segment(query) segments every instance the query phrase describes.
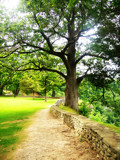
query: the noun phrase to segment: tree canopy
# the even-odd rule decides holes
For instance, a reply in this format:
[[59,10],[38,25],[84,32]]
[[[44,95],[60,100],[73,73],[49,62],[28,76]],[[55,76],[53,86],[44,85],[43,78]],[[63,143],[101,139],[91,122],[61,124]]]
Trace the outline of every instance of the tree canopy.
[[[78,93],[77,89],[81,82],[84,78],[91,75],[93,76],[104,74],[103,76],[109,78],[112,76],[108,70],[107,66],[111,58],[114,62],[118,62],[119,56],[118,51],[118,38],[119,40],[118,31],[119,27],[116,22],[116,19],[118,22],[119,14],[119,0],[113,0],[112,1],[106,0],[85,0],[87,1],[79,0],[40,0],[21,0],[21,4],[18,10],[18,16],[15,15],[11,17],[7,14],[1,17],[1,21],[3,22],[0,27],[2,35],[1,36],[1,42],[0,46],[1,52],[1,58],[8,58],[8,60],[12,59],[11,63],[4,63],[3,65],[14,70],[22,71],[29,70],[47,71],[54,72],[58,74],[64,78],[66,82],[65,99],[65,105],[69,106],[77,110],[78,102]],[[87,45],[84,50],[80,41],[85,38],[90,38],[91,35],[87,35],[87,32],[94,28],[94,26],[98,28],[99,34],[96,33],[96,36],[100,35],[97,40],[92,39],[91,41],[92,45]],[[114,30],[108,30],[107,29],[110,23],[110,26],[114,25]],[[106,42],[109,47],[105,48],[106,46]],[[108,45],[112,42],[112,46]],[[112,39],[110,34],[113,34]],[[114,31],[116,35],[114,38]],[[1,15],[4,12],[0,12]],[[81,67],[84,65],[85,67]]]

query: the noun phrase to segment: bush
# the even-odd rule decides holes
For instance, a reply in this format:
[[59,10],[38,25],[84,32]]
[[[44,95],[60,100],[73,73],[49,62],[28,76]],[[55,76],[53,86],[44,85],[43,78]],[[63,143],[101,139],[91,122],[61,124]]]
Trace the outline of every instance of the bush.
[[96,112],[95,114],[91,114],[89,117],[89,118],[98,122],[105,122],[106,120],[106,116],[105,115],[101,115],[100,112]]
[[89,105],[85,102],[83,102],[79,105],[78,109],[78,113],[84,116],[89,117],[90,109],[88,106]]
[[101,102],[96,102],[92,105],[94,106],[91,113],[90,112],[89,118],[96,121],[101,122],[112,124],[113,124],[118,127],[120,126],[120,116],[114,112],[113,111],[113,110],[105,106],[103,106]]

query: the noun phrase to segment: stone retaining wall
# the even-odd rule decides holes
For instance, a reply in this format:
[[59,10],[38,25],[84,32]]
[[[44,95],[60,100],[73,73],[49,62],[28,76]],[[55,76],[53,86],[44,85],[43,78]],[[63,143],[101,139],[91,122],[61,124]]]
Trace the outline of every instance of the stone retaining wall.
[[120,160],[120,134],[116,133],[108,128],[102,125],[87,118],[83,116],[79,115],[72,114],[61,110],[58,107],[62,101],[59,100],[56,104],[51,107],[51,112],[54,116],[62,119],[64,123],[66,123],[70,128],[75,129],[76,133],[83,139],[89,143],[91,148],[97,152],[101,160]]

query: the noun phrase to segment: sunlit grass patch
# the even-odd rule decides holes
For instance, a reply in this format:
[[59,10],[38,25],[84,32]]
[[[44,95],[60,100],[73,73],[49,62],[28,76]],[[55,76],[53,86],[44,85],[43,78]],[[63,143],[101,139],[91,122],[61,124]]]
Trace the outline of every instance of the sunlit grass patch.
[[19,135],[20,131],[28,124],[29,120],[30,117],[36,112],[42,109],[48,108],[49,105],[53,104],[58,100],[54,99],[48,99],[46,103],[43,99],[38,98],[34,99],[29,97],[22,98],[6,97],[0,97],[0,159],[4,160],[5,158],[6,160],[5,155],[10,152],[19,141],[21,135]]
[[116,133],[120,133],[120,127],[116,127],[115,125],[111,124],[104,123],[100,122],[97,122],[103,125],[116,132]]
[[67,112],[75,114],[78,114],[78,112],[71,108],[63,105],[60,105],[59,108]]

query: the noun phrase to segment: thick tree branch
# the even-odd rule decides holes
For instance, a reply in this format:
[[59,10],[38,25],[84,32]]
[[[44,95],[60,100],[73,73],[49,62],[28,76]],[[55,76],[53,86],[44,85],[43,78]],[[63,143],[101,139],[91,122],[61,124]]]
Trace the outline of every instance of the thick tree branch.
[[[50,41],[49,37],[47,37],[43,31],[40,31],[40,32],[46,41],[49,47],[51,52],[53,52],[53,47]],[[40,25],[38,21],[35,13],[34,14],[34,18],[36,22],[40,29]]]
[[70,46],[75,43],[76,40],[72,40],[70,41],[69,41],[61,52],[61,53],[65,54],[65,53]]
[[16,46],[16,45],[20,43],[17,43],[19,42],[13,44],[13,45],[1,46],[0,45],[0,49],[10,48],[11,47],[12,48]]
[[[78,40],[80,36],[83,37],[81,34],[81,33],[89,30],[93,28],[86,28],[88,29],[84,29],[80,31],[75,32],[77,31],[75,31],[72,39],[71,41],[70,39],[62,51],[64,53],[65,55],[65,53],[69,47],[73,44]],[[84,36],[85,37],[89,37],[93,35],[94,35],[93,33],[92,35]],[[78,32],[78,33],[77,34],[77,32]],[[69,38],[68,37],[68,39],[69,39]]]
[[17,48],[8,54],[4,56],[1,56],[0,58],[7,58],[8,57],[17,51],[19,48]]
[[96,36],[98,34],[91,34],[89,35],[85,35],[87,36],[81,35],[79,36],[81,37],[87,37]]
[[10,46],[0,46],[0,49],[4,49],[9,48],[14,46],[12,45],[8,45]]
[[22,54],[26,54],[33,53],[39,51],[39,48],[38,50],[26,51],[21,51],[20,53],[20,51],[17,53]]
[[79,85],[84,78],[86,77],[88,72],[91,68],[89,67],[86,71],[83,76],[77,78],[77,84]]
[[57,52],[45,49],[39,46],[37,46],[33,44],[26,42],[23,40],[21,40],[23,44],[26,44],[21,46],[25,47],[24,46],[26,47],[27,46],[35,48],[48,53],[55,56],[60,57],[61,56],[60,53],[62,52]]
[[92,29],[93,29],[93,28],[95,25],[94,26],[89,28],[80,30],[81,29],[76,30],[74,34],[74,39],[78,40],[80,36],[81,37],[89,37],[95,35],[95,34],[90,35],[86,36],[80,34],[87,31],[88,31]]
[[63,16],[63,11],[64,11],[62,7],[61,11],[61,15],[60,13],[59,19],[55,26],[54,25],[53,30],[58,26],[61,20],[62,14]]
[[29,63],[26,63],[16,68],[11,67],[13,66],[9,66],[6,64],[7,65],[3,64],[0,64],[1,66],[7,68],[8,70],[15,71],[26,71],[26,69],[20,69],[20,68],[30,64],[32,62],[27,62]]
[[94,57],[99,58],[106,59],[107,61],[107,58],[99,55],[87,53],[86,53],[82,55],[76,60],[75,64],[76,64],[82,59],[86,56]]
[[53,47],[51,43],[49,38],[45,35],[43,31],[41,31],[41,33],[45,40],[46,40],[51,52],[53,52]]
[[22,40],[23,44],[26,44],[22,46],[27,46],[35,48],[48,53],[55,56],[60,57],[60,55],[61,57],[60,52],[57,52],[45,49],[39,46],[37,46],[33,44],[31,44]]
[[[61,72],[57,70],[53,69],[50,69],[45,67],[41,67],[38,65],[33,61],[32,62],[24,64],[14,69],[10,68],[11,67],[5,66],[5,67],[11,70],[18,71],[23,71],[32,70],[45,71],[53,72],[57,73],[62,76],[62,77],[66,79],[66,75],[65,75]],[[33,65],[37,68],[31,67],[21,69],[20,68],[30,64],[30,63],[35,64]]]
[[92,29],[94,29],[92,28],[96,26],[94,24],[92,27],[84,29],[81,30],[80,33],[88,31]]
[[39,46],[37,46],[33,44],[31,44],[22,40],[23,44],[26,44],[22,46],[27,46],[32,47],[38,49],[42,51],[44,51],[48,53],[50,53],[50,51],[43,48]]
[[45,71],[53,72],[57,73],[62,76],[62,77],[66,79],[66,75],[65,75],[61,72],[57,70],[53,69],[51,69],[44,67],[40,67],[34,63],[32,62],[35,66],[36,67],[38,68],[28,68],[30,67],[23,69],[19,69],[21,66],[19,68],[18,67],[16,71],[23,71],[32,70]]
[[40,71],[44,71],[42,70],[47,71],[48,71],[57,73],[62,76],[62,77],[66,79],[66,76],[61,72],[57,70],[44,67],[41,67],[38,65],[33,61],[32,63],[33,63],[35,67],[39,68]]
[[27,68],[23,69],[15,70],[17,71],[24,71],[33,70],[37,70],[35,71],[39,70],[38,71],[40,70],[37,68]]
[[54,29],[53,28],[54,34],[56,34],[63,38],[67,40],[69,40],[69,38],[61,34],[59,33],[61,32],[58,32]]
[[69,63],[64,54],[61,54],[61,58],[65,65],[67,70],[70,71],[70,67]]
[[61,72],[57,70],[53,69],[51,69],[44,67],[39,68],[40,71],[48,71],[57,73],[62,76],[62,77],[66,79],[66,75],[65,75]]
[[57,70],[44,67],[41,67],[38,65],[33,61],[32,63],[33,63],[35,67],[39,68],[40,71],[44,71],[42,70],[47,71],[48,71],[57,73],[62,76],[62,77],[66,79],[66,76],[61,72]]

